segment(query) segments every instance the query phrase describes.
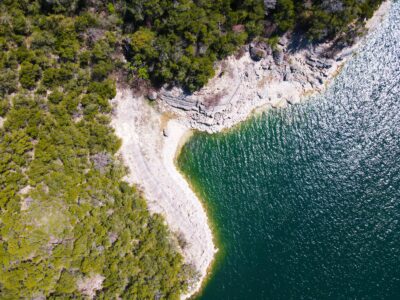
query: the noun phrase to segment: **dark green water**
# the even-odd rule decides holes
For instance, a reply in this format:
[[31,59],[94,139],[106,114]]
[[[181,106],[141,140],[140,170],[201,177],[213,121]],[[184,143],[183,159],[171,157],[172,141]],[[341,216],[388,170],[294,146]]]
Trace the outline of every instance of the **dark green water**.
[[212,275],[200,299],[400,299],[400,22],[399,3],[395,3],[388,20],[338,78],[325,95],[286,109],[272,111],[251,120],[230,132],[216,135],[196,134],[184,148],[179,158],[179,165],[206,203],[217,233],[220,250]]

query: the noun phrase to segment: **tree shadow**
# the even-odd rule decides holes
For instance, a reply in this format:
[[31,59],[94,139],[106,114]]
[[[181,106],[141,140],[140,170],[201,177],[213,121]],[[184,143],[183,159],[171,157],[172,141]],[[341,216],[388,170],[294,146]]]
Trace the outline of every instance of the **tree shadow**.
[[295,29],[291,34],[287,48],[288,53],[295,53],[302,50],[306,49],[310,49],[311,47],[315,46],[315,43],[311,41],[307,38],[306,34],[303,30],[299,29]]

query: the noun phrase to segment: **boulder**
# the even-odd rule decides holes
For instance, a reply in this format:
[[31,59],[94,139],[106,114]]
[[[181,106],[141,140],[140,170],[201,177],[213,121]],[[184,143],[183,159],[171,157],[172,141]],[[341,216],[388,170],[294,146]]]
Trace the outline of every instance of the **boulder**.
[[251,43],[249,49],[250,55],[253,60],[258,61],[272,54],[272,50],[270,46],[267,44],[263,42],[253,42],[255,43]]
[[273,51],[273,54],[274,62],[278,65],[282,64],[283,60],[283,52],[281,50],[277,49]]
[[264,6],[265,10],[271,10],[275,9],[277,1],[275,0],[264,0]]
[[149,100],[154,101],[156,100],[158,96],[157,92],[153,91],[150,91],[147,96]]
[[202,55],[206,54],[207,50],[208,50],[208,46],[202,43],[199,43],[197,47],[197,50],[198,54]]
[[245,26],[242,24],[236,24],[238,25],[234,25],[233,24],[232,29],[235,33],[240,33],[245,31]]
[[258,61],[259,61],[264,58],[265,58],[267,54],[266,51],[256,46],[250,48],[250,56],[253,60]]

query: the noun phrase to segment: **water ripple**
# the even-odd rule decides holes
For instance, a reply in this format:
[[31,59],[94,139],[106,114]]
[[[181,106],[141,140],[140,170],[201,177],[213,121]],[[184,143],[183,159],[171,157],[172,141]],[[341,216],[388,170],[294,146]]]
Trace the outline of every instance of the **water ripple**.
[[303,104],[280,110],[271,111],[261,117],[257,117],[228,133],[213,135],[198,134],[185,146],[179,159],[180,166],[206,202],[217,229],[221,250],[213,276],[202,295],[202,299],[400,299],[400,2],[395,2],[389,18],[371,38],[324,95]]

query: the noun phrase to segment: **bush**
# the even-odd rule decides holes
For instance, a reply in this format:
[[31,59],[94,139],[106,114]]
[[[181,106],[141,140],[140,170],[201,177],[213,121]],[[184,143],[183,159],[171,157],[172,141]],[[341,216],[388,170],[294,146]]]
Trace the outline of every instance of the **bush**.
[[276,10],[273,16],[274,20],[278,27],[281,32],[285,32],[294,28],[296,20],[295,9],[294,3],[293,0],[278,0],[277,3]]
[[32,35],[31,49],[53,50],[56,40],[54,36],[51,32],[45,31],[35,31]]
[[73,71],[69,69],[65,66],[63,66],[59,68],[52,68],[46,69],[43,73],[43,78],[42,82],[45,86],[50,88],[53,87],[59,86],[73,78]]
[[56,90],[52,92],[48,97],[48,99],[51,103],[56,104],[60,103],[62,101],[63,97],[63,93],[59,92],[61,91]]
[[6,99],[1,99],[0,102],[0,117],[4,117],[8,111],[10,106],[8,100]]
[[41,70],[39,66],[38,65],[34,65],[29,62],[26,61],[21,64],[21,68],[19,74],[19,80],[23,88],[32,89],[36,86],[36,82],[40,79],[41,74]]
[[113,67],[111,63],[105,62],[103,61],[99,63],[94,65],[92,68],[92,79],[95,80],[100,81],[105,79],[113,69]]
[[3,69],[3,70],[0,74],[0,97],[3,97],[16,91],[17,91],[18,85],[18,81],[17,72],[14,71],[10,69]]

